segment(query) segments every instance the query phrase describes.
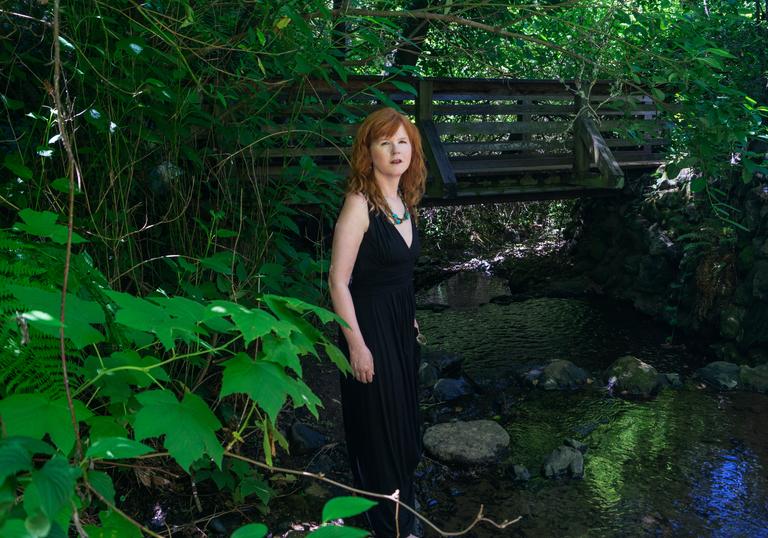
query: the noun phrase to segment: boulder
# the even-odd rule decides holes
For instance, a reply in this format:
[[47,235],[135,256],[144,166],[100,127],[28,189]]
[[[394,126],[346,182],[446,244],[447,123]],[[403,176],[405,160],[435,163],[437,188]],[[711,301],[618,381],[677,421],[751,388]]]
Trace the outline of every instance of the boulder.
[[740,306],[730,305],[723,309],[720,314],[720,335],[727,339],[740,341],[743,336],[743,323],[746,310]]
[[450,401],[473,394],[473,390],[469,383],[463,378],[458,379],[442,378],[437,381],[433,388],[435,398],[439,401],[446,402]]
[[714,388],[722,390],[730,390],[739,388],[741,375],[741,369],[738,364],[722,361],[715,361],[696,371],[696,377],[703,381]]
[[439,378],[439,373],[437,369],[432,365],[426,362],[423,362],[420,367],[418,372],[420,384],[425,387],[430,388],[435,385]]
[[557,478],[568,475],[572,478],[583,478],[584,472],[584,463],[583,454],[578,450],[569,446],[560,446],[553,451],[547,458],[544,463],[542,471],[547,478]]
[[583,454],[587,453],[588,446],[582,442],[572,439],[568,438],[563,441],[565,446],[568,446],[577,450]]
[[604,373],[604,379],[612,393],[624,396],[642,398],[650,398],[658,391],[661,386],[660,376],[654,367],[633,356],[625,356],[616,360]]
[[289,436],[292,453],[298,454],[315,452],[327,444],[327,440],[326,436],[307,425],[301,422],[294,422],[291,427]]
[[549,390],[570,390],[579,388],[587,383],[588,373],[571,362],[566,360],[554,360],[545,365],[533,366],[529,366],[520,372],[524,380],[533,385]]
[[456,378],[460,376],[462,372],[463,357],[456,354],[446,352],[438,350],[428,350],[424,355],[424,360],[435,367],[439,373],[439,377],[452,378]]
[[530,478],[530,473],[526,467],[519,464],[515,464],[512,468],[512,476],[515,481],[528,481]]
[[508,433],[496,422],[488,420],[475,420],[477,421],[444,423],[431,426],[426,430],[423,440],[426,451],[435,458],[443,462],[468,464],[473,465],[493,463],[499,461],[507,452],[510,441]]
[[753,368],[748,366],[741,366],[740,373],[740,380],[742,385],[748,390],[761,393],[768,393],[768,364],[763,364]]
[[664,373],[660,375],[660,380],[663,386],[674,388],[683,388],[683,382],[680,374],[676,373]]

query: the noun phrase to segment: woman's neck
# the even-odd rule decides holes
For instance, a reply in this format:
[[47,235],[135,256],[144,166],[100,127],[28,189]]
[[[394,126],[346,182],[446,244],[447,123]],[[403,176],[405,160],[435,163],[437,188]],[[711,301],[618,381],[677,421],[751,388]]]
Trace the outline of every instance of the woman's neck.
[[380,192],[384,198],[394,200],[399,198],[399,187],[400,177],[386,177],[377,175],[375,179]]

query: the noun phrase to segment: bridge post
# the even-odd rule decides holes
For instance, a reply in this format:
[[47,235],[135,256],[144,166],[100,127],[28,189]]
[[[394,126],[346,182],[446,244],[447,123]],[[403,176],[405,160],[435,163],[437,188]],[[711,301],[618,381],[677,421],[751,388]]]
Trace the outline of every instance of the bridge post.
[[416,100],[416,119],[417,125],[421,132],[423,141],[423,147],[428,163],[429,170],[434,176],[427,184],[426,188],[428,196],[438,198],[457,197],[456,178],[455,173],[440,139],[439,134],[433,120],[433,82],[429,80],[419,80],[418,93]]
[[589,172],[589,158],[588,149],[585,143],[587,137],[587,133],[583,132],[583,122],[579,120],[581,116],[584,103],[582,95],[576,94],[575,98],[576,118],[574,123],[573,150],[574,161],[573,172],[574,178],[578,181],[585,179]]

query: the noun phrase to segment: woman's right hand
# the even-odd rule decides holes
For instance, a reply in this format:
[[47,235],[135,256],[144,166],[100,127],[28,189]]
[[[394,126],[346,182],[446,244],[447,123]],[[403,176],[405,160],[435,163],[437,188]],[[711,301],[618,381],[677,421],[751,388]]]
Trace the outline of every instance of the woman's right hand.
[[374,367],[372,354],[366,345],[363,344],[362,346],[349,349],[350,355],[350,363],[354,378],[361,383],[368,383],[372,382],[374,374]]

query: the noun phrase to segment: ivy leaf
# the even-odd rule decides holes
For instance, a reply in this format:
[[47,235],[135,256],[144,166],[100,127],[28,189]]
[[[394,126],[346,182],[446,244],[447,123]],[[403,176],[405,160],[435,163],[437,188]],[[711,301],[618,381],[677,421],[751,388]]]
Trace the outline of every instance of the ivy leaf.
[[137,440],[164,435],[164,445],[174,459],[188,472],[192,463],[208,454],[220,468],[223,455],[223,449],[215,434],[222,426],[205,402],[198,395],[187,393],[180,403],[170,391],[155,390],[138,394],[137,398],[143,407],[137,412],[134,425]]
[[132,458],[153,452],[152,448],[137,441],[121,437],[107,437],[99,440],[93,443],[86,453],[86,458],[101,459],[113,459]]
[[230,538],[263,538],[267,534],[268,530],[266,526],[260,523],[258,524],[249,524],[239,528],[233,533]]
[[[74,446],[75,438],[73,427],[67,402],[63,399],[52,401],[42,394],[17,394],[0,401],[0,412],[7,434],[31,437],[35,439],[42,439],[47,433],[54,443],[63,453],[68,454]],[[92,414],[81,402],[74,400],[76,417],[78,421],[88,419]]]
[[72,467],[64,456],[56,455],[51,459],[38,471],[32,472],[32,481],[25,491],[24,496],[24,507],[28,514],[32,514],[39,510],[50,519],[54,518],[58,513],[72,498],[76,481],[80,474],[80,469]]
[[238,353],[235,357],[224,363],[224,371],[220,396],[225,396],[236,393],[243,393],[248,395],[266,412],[274,424],[278,413],[290,395],[296,408],[305,405],[317,417],[316,407],[322,403],[303,381],[293,379],[287,375],[282,367],[277,364],[266,361],[254,361],[244,353]]
[[93,488],[111,504],[115,505],[115,488],[111,477],[106,473],[99,471],[90,471],[88,474],[88,481]]
[[326,523],[335,519],[346,518],[354,516],[364,512],[378,504],[377,502],[362,497],[346,496],[331,498],[325,505],[322,512],[322,521]]
[[[59,244],[66,244],[68,235],[68,228],[62,225],[56,224],[58,217],[56,214],[48,211],[39,212],[28,208],[19,211],[19,216],[23,219],[24,223],[16,223],[15,228],[36,236],[48,238]],[[88,241],[73,231],[72,238],[72,244],[87,242]]]

